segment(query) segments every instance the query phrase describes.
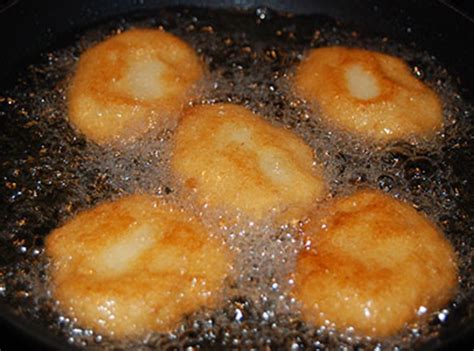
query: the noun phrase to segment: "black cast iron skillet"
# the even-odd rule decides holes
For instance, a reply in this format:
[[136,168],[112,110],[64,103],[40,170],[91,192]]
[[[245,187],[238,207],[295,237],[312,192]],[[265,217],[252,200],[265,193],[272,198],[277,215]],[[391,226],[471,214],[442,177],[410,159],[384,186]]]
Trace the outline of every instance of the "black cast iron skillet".
[[[474,28],[474,22],[466,15],[445,2],[439,1],[407,0],[400,2],[365,0],[367,1],[333,0],[233,0],[145,0],[141,1],[131,0],[114,1],[110,0],[82,0],[78,1],[46,0],[41,1],[3,0],[0,4],[0,92],[13,84],[17,70],[36,60],[39,53],[69,45],[83,29],[93,24],[132,12],[153,10],[160,7],[181,5],[185,6],[223,8],[252,8],[264,6],[277,10],[301,14],[321,14],[329,16],[367,32],[387,36],[395,40],[406,43],[415,42],[420,49],[426,50],[434,55],[460,79],[460,89],[464,97],[472,101],[474,96],[474,52],[472,48]],[[71,349],[71,346],[49,334],[44,327],[35,325],[12,314],[7,306],[0,305],[0,350],[12,350]],[[461,323],[452,323],[437,339],[421,348],[425,349],[472,349],[474,345],[474,320]],[[467,172],[467,180],[474,181],[472,160],[460,159],[454,166],[456,172]],[[13,157],[1,150],[1,157]],[[4,121],[0,120],[0,133],[2,133]]]

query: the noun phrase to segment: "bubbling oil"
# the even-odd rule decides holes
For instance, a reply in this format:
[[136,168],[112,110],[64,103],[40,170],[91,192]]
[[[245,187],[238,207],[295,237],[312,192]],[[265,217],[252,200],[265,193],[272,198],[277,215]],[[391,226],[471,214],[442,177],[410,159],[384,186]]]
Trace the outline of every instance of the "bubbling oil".
[[[455,168],[460,159],[472,159],[468,143],[474,132],[469,122],[473,109],[460,95],[454,79],[436,58],[414,46],[393,42],[388,38],[365,36],[328,18],[319,16],[302,17],[278,14],[264,8],[249,12],[188,9],[161,9],[144,17],[120,19],[96,26],[88,30],[72,45],[43,55],[40,62],[27,68],[14,87],[0,98],[0,115],[8,121],[1,137],[6,157],[2,158],[2,200],[0,248],[0,299],[11,306],[17,314],[46,326],[49,330],[77,346],[110,349],[118,348],[143,350],[164,349],[252,349],[361,348],[394,349],[419,345],[435,336],[453,320],[460,322],[473,317],[474,280],[470,263],[474,253],[473,224],[466,175]],[[312,147],[319,162],[323,163],[333,196],[347,194],[362,186],[378,188],[398,198],[408,200],[439,224],[454,246],[460,258],[460,288],[451,305],[440,311],[433,312],[420,323],[410,325],[394,337],[379,341],[357,335],[352,329],[340,333],[329,323],[316,328],[301,322],[296,301],[288,294],[293,282],[290,277],[298,252],[302,247],[298,226],[277,226],[271,220],[255,223],[239,216],[231,223],[225,222],[226,213],[195,206],[191,195],[182,193],[171,173],[169,163],[173,131],[151,132],[136,142],[123,148],[100,147],[87,141],[67,124],[67,89],[80,53],[109,36],[132,27],[159,27],[176,34],[193,46],[209,68],[209,74],[201,89],[200,98],[190,104],[225,102],[241,104],[262,115],[271,123],[294,131]],[[67,316],[60,314],[50,293],[43,239],[50,231],[82,210],[105,200],[135,192],[145,192],[165,197],[168,201],[192,210],[218,235],[222,236],[236,256],[235,277],[224,292],[226,302],[216,310],[203,309],[185,317],[181,326],[170,334],[151,334],[139,340],[113,341],[79,326]],[[327,126],[309,106],[292,92],[290,82],[295,67],[307,49],[330,45],[345,45],[381,51],[404,58],[412,68],[414,74],[421,78],[441,96],[444,106],[446,129],[429,142],[410,140],[378,147]]]

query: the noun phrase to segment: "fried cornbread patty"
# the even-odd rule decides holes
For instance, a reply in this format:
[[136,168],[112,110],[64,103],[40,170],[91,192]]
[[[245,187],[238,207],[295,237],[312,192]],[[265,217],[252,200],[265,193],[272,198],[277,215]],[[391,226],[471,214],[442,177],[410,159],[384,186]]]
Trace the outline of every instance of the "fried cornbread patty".
[[452,295],[457,283],[457,268],[455,254],[450,244],[439,230],[422,214],[418,213],[409,205],[377,191],[363,189],[350,196],[337,199],[325,209],[314,213],[309,223],[304,229],[307,236],[307,248],[298,255],[293,294],[301,306],[304,319],[312,324],[321,325],[327,320],[333,323],[340,331],[353,326],[357,333],[378,337],[394,334],[407,323],[415,321],[419,313],[430,313],[446,304]]
[[227,211],[232,214],[240,212],[252,219],[257,220],[283,214],[287,220],[298,219],[306,213],[308,206],[324,196],[326,187],[320,167],[314,167],[312,149],[290,131],[273,126],[243,107],[231,104],[200,105],[187,110],[177,129],[171,163],[173,170],[183,182],[184,186],[194,191],[200,204]]
[[204,306],[213,307],[219,300],[224,281],[231,269],[232,257],[222,242],[208,233],[199,220],[153,196],[133,195],[114,201],[103,203],[91,209],[82,212],[51,233],[46,240],[46,253],[51,260],[52,291],[61,312],[77,320],[79,325],[116,338],[140,335],[151,331],[162,332],[172,331],[184,316]]
[[90,139],[97,143],[102,144],[126,140],[138,137],[154,127],[162,129],[174,127],[182,109],[190,97],[190,92],[197,81],[201,79],[204,73],[202,64],[193,49],[180,39],[173,35],[157,29],[134,29],[110,38],[87,50],[81,55],[68,97],[70,122]]
[[410,69],[401,59],[377,52],[335,46],[311,50],[297,67],[294,82],[295,89],[299,95],[318,106],[321,112],[321,116],[328,124],[356,135],[379,141],[385,141],[413,137],[429,137],[442,128],[443,120],[442,106],[437,95],[413,75]]

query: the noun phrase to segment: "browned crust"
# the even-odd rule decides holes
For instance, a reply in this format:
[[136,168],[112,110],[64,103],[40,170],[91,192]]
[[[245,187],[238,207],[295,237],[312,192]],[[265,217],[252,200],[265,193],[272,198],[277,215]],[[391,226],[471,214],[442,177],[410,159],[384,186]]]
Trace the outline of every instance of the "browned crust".
[[[120,338],[142,335],[152,331],[169,332],[176,328],[183,316],[204,306],[212,308],[221,300],[220,294],[232,264],[232,256],[221,240],[210,235],[197,219],[158,198],[145,195],[132,195],[115,201],[102,203],[96,207],[82,212],[49,235],[46,240],[46,254],[52,260],[51,272],[53,297],[58,300],[60,311],[70,317],[75,318],[80,326],[93,329],[98,333]],[[154,241],[117,273],[104,266],[101,259],[104,250],[118,242],[129,239],[135,229],[144,226]]]
[[309,223],[304,229],[311,246],[299,254],[296,267],[294,295],[301,304],[304,318],[311,323],[322,325],[326,319],[334,323],[339,330],[353,326],[358,333],[378,337],[384,337],[395,333],[407,323],[416,320],[418,307],[423,306],[431,312],[443,306],[451,298],[457,282],[456,256],[450,244],[435,225],[422,214],[418,213],[408,204],[403,203],[377,191],[363,190],[350,196],[337,199],[325,209],[313,214]]
[[[310,147],[290,131],[273,126],[260,117],[243,107],[231,104],[200,105],[186,111],[177,130],[171,164],[173,170],[188,188],[194,190],[200,205],[207,204],[211,207],[227,211],[234,216],[239,211],[250,219],[259,220],[277,215],[283,220],[301,219],[308,211],[308,207],[325,196],[327,191],[327,186],[322,174],[321,166],[313,166],[313,153]],[[276,182],[279,176],[275,170],[270,177],[262,164],[268,159],[270,164],[290,173],[291,181]],[[246,135],[247,140],[239,140],[241,133]],[[282,163],[278,164],[271,157],[278,158]],[[233,133],[237,134],[236,140]]]
[[[100,144],[109,143],[116,139],[125,139],[139,136],[155,126],[163,128],[174,126],[180,112],[190,97],[191,88],[204,74],[203,65],[191,47],[175,36],[160,30],[146,29],[134,29],[110,38],[89,49],[81,55],[68,97],[69,107],[69,121],[89,138]],[[154,99],[137,99],[130,95],[114,89],[114,81],[119,81],[126,73],[129,60],[138,60],[157,59],[167,67],[161,77],[167,90],[164,95]]]
[[[294,86],[297,93],[320,109],[322,119],[337,128],[354,134],[360,137],[367,137],[373,140],[382,142],[397,139],[405,139],[409,137],[430,137],[442,128],[443,122],[442,105],[436,93],[412,75],[409,67],[399,58],[376,52],[335,46],[310,50],[297,68],[294,80]],[[344,74],[347,68],[354,64],[358,65],[375,77],[381,93],[376,97],[368,100],[359,99],[351,95],[347,87]]]

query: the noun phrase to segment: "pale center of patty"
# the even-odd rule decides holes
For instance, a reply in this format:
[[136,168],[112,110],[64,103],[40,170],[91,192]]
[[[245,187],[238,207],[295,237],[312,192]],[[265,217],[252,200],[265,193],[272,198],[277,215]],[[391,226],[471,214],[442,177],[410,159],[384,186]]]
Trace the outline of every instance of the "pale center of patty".
[[293,180],[299,176],[292,167],[292,163],[287,159],[282,158],[274,151],[269,150],[261,153],[259,159],[260,168],[267,177],[271,179],[274,183],[284,187],[291,186]]
[[126,234],[112,244],[103,249],[95,263],[96,270],[107,276],[114,276],[124,273],[130,268],[132,263],[155,244],[156,239],[156,228],[152,228],[149,225],[133,226]]
[[117,87],[119,91],[138,100],[151,100],[159,98],[165,94],[166,90],[162,77],[163,74],[167,69],[165,64],[160,61],[155,59],[156,60],[134,60],[129,63],[127,72],[124,77],[117,82]]
[[294,177],[297,177],[297,173],[293,168],[293,162],[284,156],[278,149],[270,147],[266,147],[255,142],[256,138],[253,135],[254,131],[240,126],[232,126],[232,129],[224,128],[222,130],[220,138],[225,141],[222,143],[224,147],[231,142],[238,144],[240,149],[253,153],[257,157],[259,169],[271,182],[284,186],[291,184]]
[[380,93],[380,89],[376,78],[368,71],[364,69],[360,64],[354,64],[345,69],[345,74],[346,84],[349,91],[352,96],[358,99],[365,100],[376,98]]

